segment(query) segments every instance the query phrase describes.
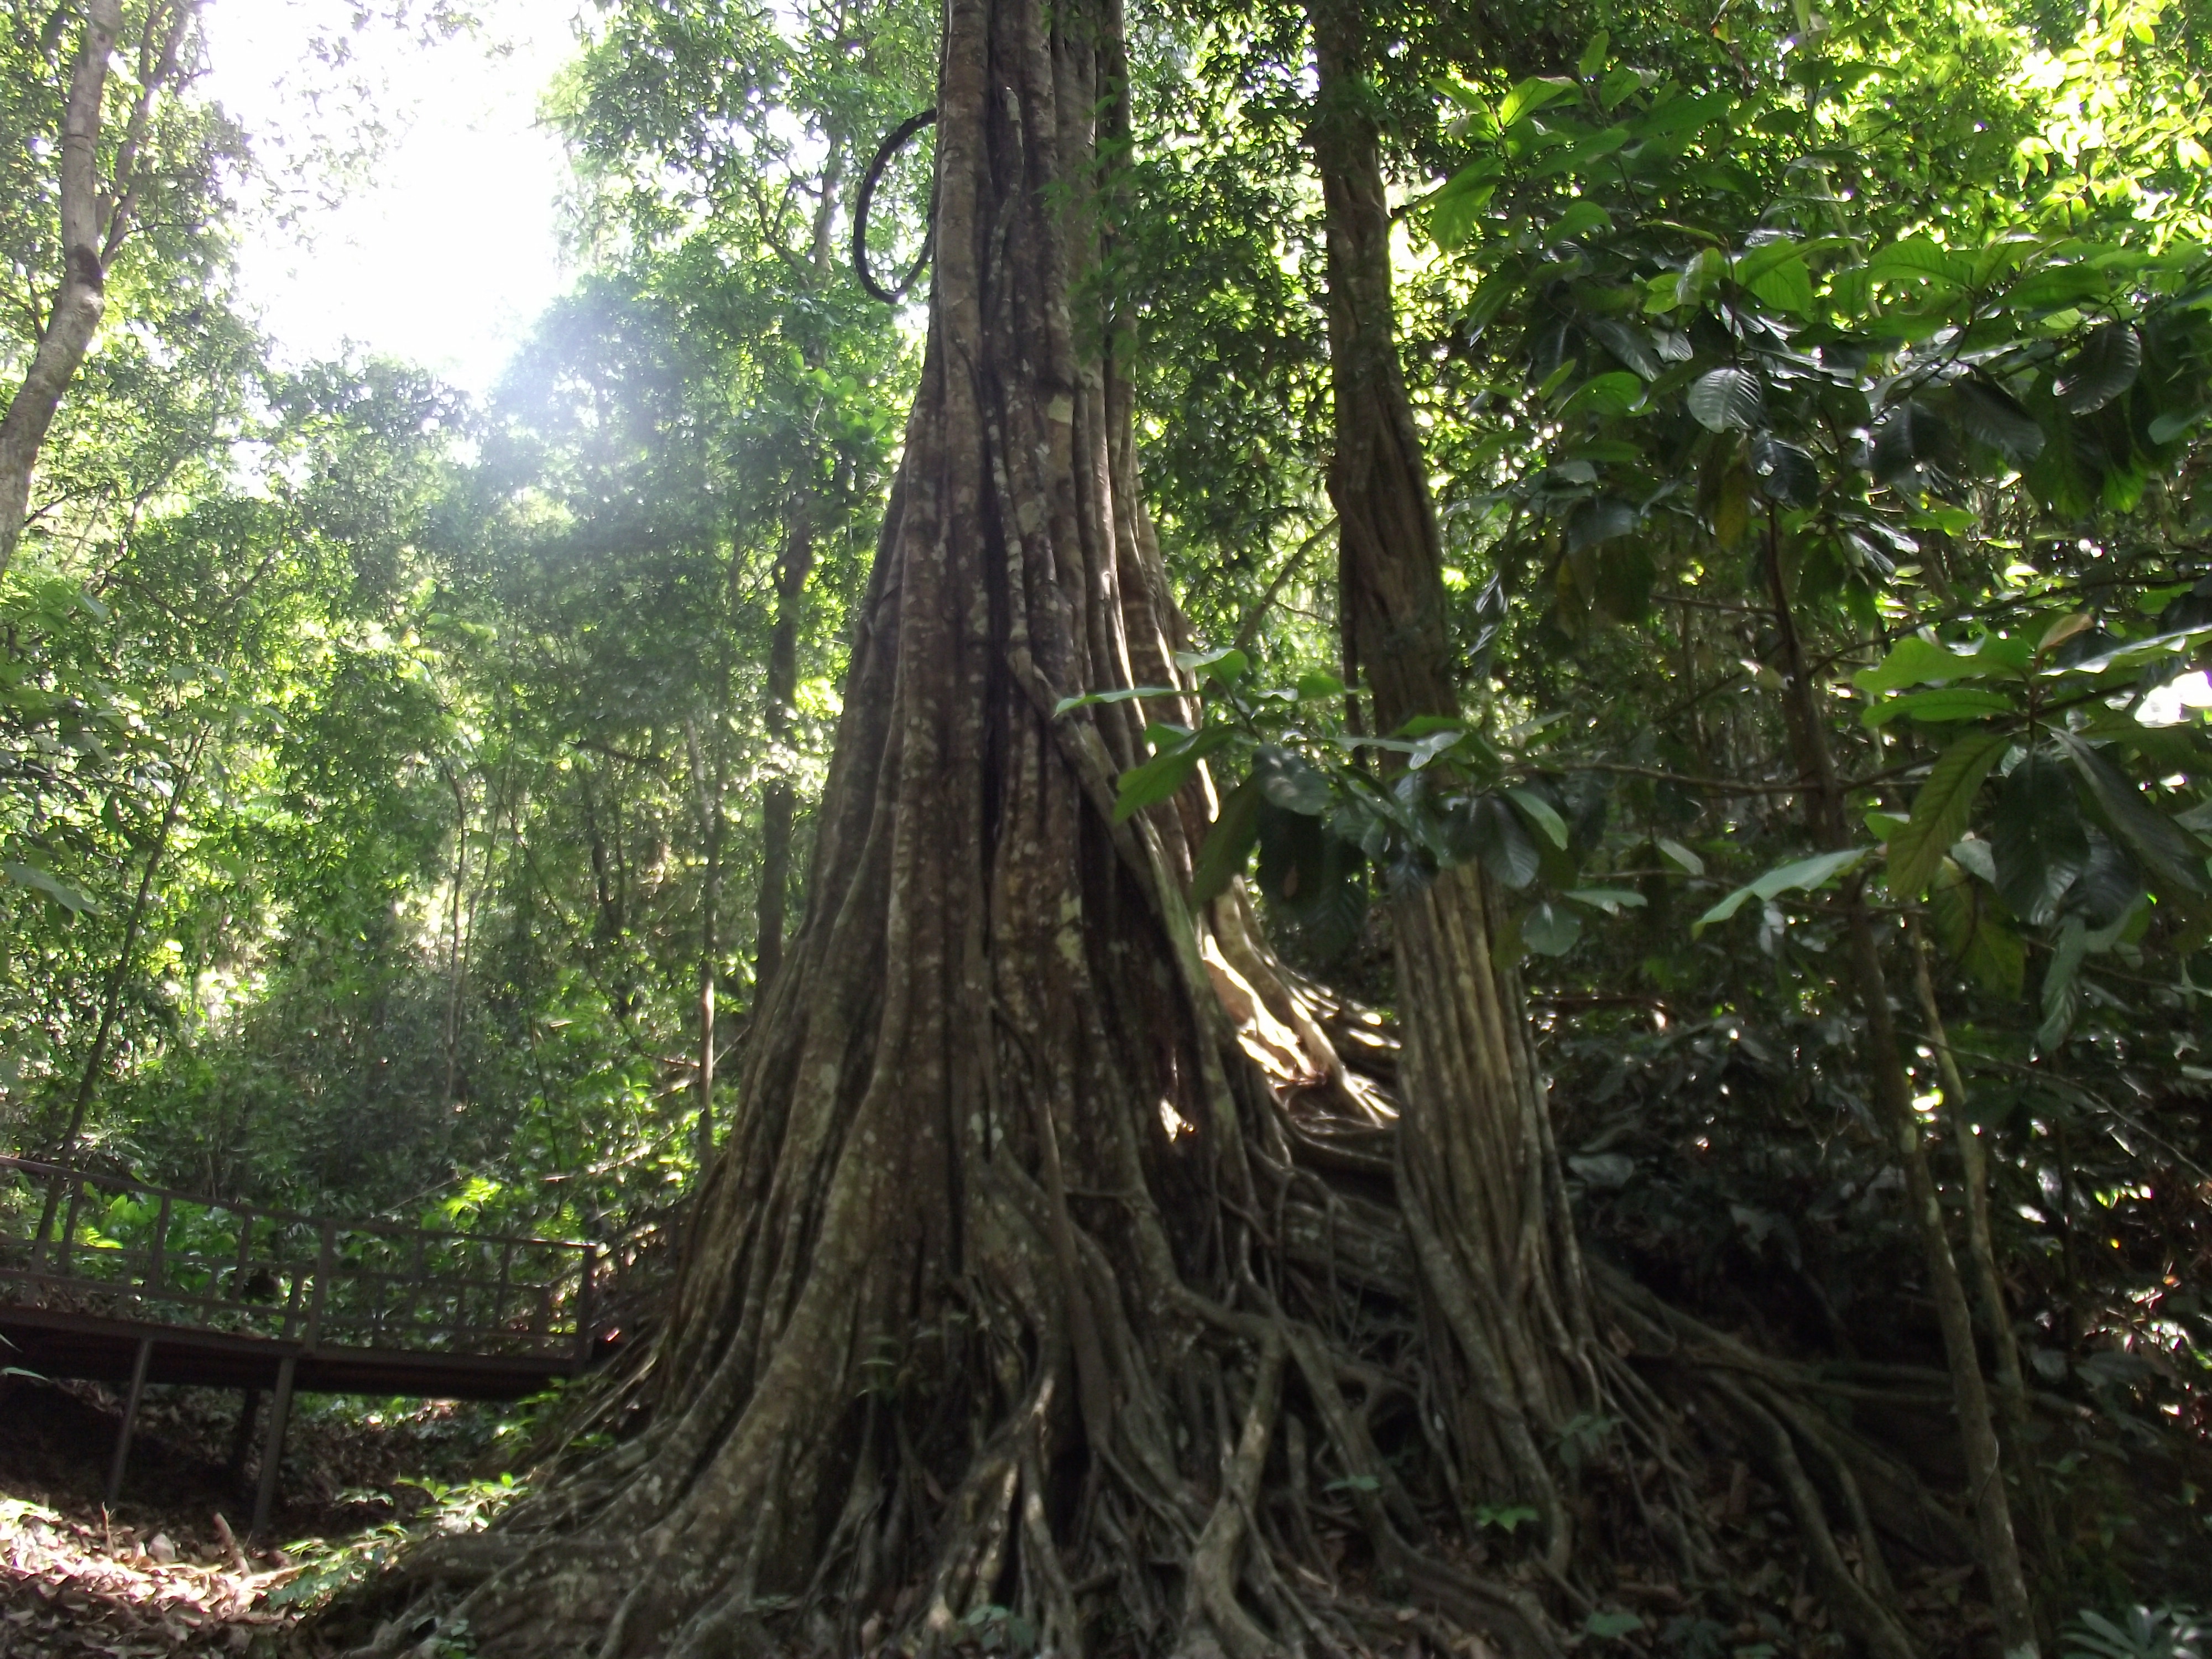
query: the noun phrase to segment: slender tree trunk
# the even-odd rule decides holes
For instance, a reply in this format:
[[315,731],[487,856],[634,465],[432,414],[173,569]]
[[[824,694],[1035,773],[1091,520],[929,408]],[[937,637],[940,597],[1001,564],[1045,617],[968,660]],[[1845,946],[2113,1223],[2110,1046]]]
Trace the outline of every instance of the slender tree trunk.
[[444,1101],[450,1107],[457,1099],[464,956],[462,909],[466,872],[466,840],[469,816],[464,781],[459,773],[448,766],[443,769],[455,805],[453,890],[449,908],[448,992],[443,1035],[445,1054]]
[[781,963],[796,794],[788,772],[792,707],[796,690],[798,638],[805,611],[805,587],[815,559],[811,503],[804,489],[794,494],[785,542],[775,570],[776,613],[769,659],[763,715],[775,770],[763,793],[763,862],[757,909],[755,1007],[765,1002]]
[[[1905,1176],[1908,1202],[1921,1237],[1948,1358],[1975,1519],[2001,1643],[2007,1659],[2032,1659],[2039,1650],[2032,1601],[2026,1588],[1988,1392],[1976,1347],[1970,1304],[1948,1231],[1940,1194],[1917,1113],[1873,918],[1864,899],[1863,873],[1846,879],[1839,901],[1846,931],[1850,970],[1866,1026],[1864,1054],[1870,1088]],[[1770,509],[1765,549],[1766,577],[1784,659],[1787,723],[1811,797],[1814,832],[1832,849],[1852,845],[1842,789],[1826,739],[1822,712],[1796,624],[1782,563],[1778,520]]]
[[1967,1088],[1943,1023],[1929,968],[1927,941],[1917,918],[1908,918],[1916,992],[1943,1084],[1947,1119],[1958,1152],[1968,1234],[1968,1247],[1991,1354],[2006,1453],[2013,1459],[2030,1514],[2033,1540],[2053,1571],[2063,1560],[2048,1490],[2035,1462],[2027,1392],[1996,1250],[1990,1212],[1987,1157],[1969,1114]]
[[106,307],[106,226],[101,208],[97,155],[104,96],[111,59],[123,24],[119,0],[86,0],[85,20],[64,107],[58,188],[64,269],[31,362],[0,423],[0,577],[4,577],[20,540],[27,509],[31,476],[54,415],[99,326]]
[[[1545,1084],[1536,1065],[1517,975],[1498,963],[1492,946],[1503,920],[1498,894],[1477,866],[1468,864],[1393,907],[1401,1024],[1400,1198],[1438,1320],[1437,1363],[1458,1382],[1443,1395],[1469,1496],[1516,1494],[1538,1505],[1547,1528],[1551,1565],[1564,1567],[1571,1545],[1570,1519],[1541,1448],[1590,1398],[1589,1301],[1551,1138]],[[1460,713],[1438,532],[1418,429],[1398,362],[1387,201],[1365,79],[1365,27],[1360,0],[1313,0],[1310,8],[1320,82],[1310,140],[1324,191],[1335,445],[1328,484],[1340,521],[1340,575],[1347,661],[1356,664],[1374,731],[1388,733],[1417,715]]]
[[[51,1158],[53,1163],[67,1166],[74,1156],[105,1066],[108,1045],[112,1036],[155,879],[197,770],[197,764],[210,732],[204,726],[194,738],[181,773],[176,777],[136,886],[116,959],[103,991],[100,1012],[71,1102],[70,1115]],[[35,1249],[41,1253],[51,1235],[59,1206],[61,1187],[50,1187],[35,1236]]]
[[714,1104],[717,1037],[716,1000],[719,952],[718,921],[720,901],[723,775],[720,763],[708,768],[695,721],[685,722],[687,751],[702,832],[704,867],[698,971],[696,1090],[698,1150],[702,1167],[710,1158],[714,1146]]

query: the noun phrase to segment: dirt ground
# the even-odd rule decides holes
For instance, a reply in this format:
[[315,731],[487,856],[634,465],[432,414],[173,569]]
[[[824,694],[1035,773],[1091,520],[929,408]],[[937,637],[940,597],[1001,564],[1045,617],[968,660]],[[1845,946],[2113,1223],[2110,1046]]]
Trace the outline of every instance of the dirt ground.
[[485,1507],[480,1486],[453,1492],[498,1461],[503,1426],[498,1408],[414,1401],[366,1402],[302,1397],[295,1405],[281,1472],[279,1504],[263,1547],[246,1547],[262,1417],[242,1467],[233,1462],[241,1401],[235,1392],[151,1388],[142,1407],[119,1501],[109,1510],[101,1502],[121,1410],[115,1395],[99,1386],[0,1377],[0,1659],[234,1654],[270,1659],[297,1646],[285,1637],[323,1587],[352,1574],[427,1513],[469,1518]]

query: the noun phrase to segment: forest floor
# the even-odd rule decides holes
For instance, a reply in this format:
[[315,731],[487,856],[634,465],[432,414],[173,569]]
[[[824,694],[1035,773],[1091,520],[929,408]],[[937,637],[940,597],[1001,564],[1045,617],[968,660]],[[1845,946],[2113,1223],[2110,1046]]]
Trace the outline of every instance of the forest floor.
[[295,1650],[287,1634],[330,1590],[365,1573],[422,1525],[477,1525],[504,1496],[501,1485],[474,1478],[496,1455],[504,1424],[497,1408],[413,1401],[377,1402],[301,1399],[290,1424],[270,1546],[248,1549],[241,1538],[252,1510],[252,1474],[229,1466],[240,1405],[236,1393],[183,1389],[152,1389],[142,1407],[120,1500],[111,1510],[101,1503],[121,1407],[114,1393],[91,1384],[59,1384],[15,1376],[0,1382],[0,1659],[135,1659],[218,1654],[268,1659]]

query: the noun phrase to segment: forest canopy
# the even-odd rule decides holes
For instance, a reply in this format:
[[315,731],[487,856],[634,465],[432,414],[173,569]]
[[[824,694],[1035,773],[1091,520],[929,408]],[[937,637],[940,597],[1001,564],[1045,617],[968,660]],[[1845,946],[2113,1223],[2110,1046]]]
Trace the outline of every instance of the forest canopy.
[[[0,1139],[6,1149],[237,1199],[602,1240],[685,1230],[651,1372],[595,1425],[710,1492],[763,1494],[775,1525],[647,1505],[627,1466],[556,1448],[514,1537],[584,1536],[539,1634],[515,1610],[550,1582],[544,1552],[431,1573],[410,1618],[471,1617],[489,1651],[853,1651],[893,1641],[1100,1653],[1443,1650],[2181,1654],[2212,1591],[2212,13],[2166,0],[1284,7],[603,0],[542,105],[571,155],[572,282],[483,398],[384,356],[291,363],[240,300],[234,258],[275,149],[205,93],[203,0],[14,3],[0,40]],[[848,1418],[791,1410],[773,1471],[746,1451],[802,1347],[853,1383]],[[610,1516],[717,1559],[634,1618]],[[873,1177],[885,1284],[835,1230],[860,1124],[908,1147]],[[850,1325],[804,1348],[811,1285]],[[943,1109],[879,1117],[892,1073]],[[1015,1124],[961,1141],[970,1095]]]

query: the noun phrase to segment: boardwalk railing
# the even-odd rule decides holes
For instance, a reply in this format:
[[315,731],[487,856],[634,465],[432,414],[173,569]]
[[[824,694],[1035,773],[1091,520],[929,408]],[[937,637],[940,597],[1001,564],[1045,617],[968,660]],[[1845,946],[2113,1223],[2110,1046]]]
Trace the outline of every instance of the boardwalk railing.
[[587,1361],[594,1334],[595,1246],[562,1240],[314,1218],[291,1211],[216,1200],[148,1185],[125,1176],[0,1156],[0,1299],[68,1313],[268,1339],[314,1351],[322,1346]]

